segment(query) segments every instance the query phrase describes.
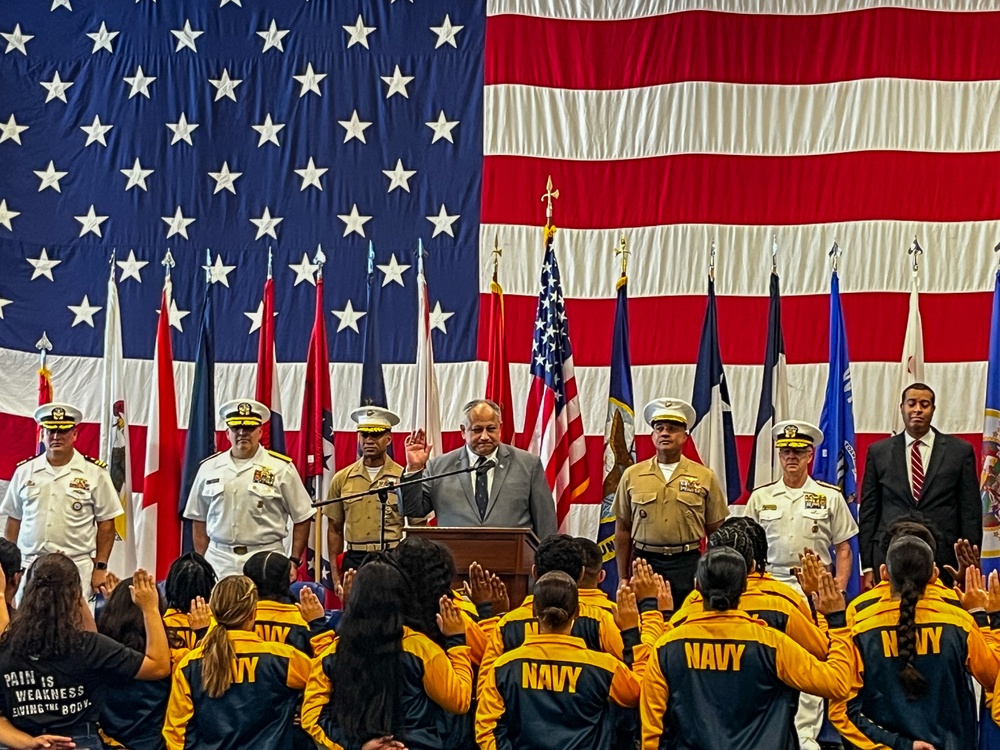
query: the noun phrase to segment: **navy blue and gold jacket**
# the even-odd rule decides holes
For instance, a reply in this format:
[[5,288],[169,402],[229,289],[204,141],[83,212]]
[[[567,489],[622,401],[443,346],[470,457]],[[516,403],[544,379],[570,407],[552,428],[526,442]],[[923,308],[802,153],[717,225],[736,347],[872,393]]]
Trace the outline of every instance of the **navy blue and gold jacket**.
[[318,654],[330,644],[334,637],[333,631],[327,628],[325,617],[310,623],[305,622],[299,609],[295,604],[278,602],[271,600],[259,600],[256,607],[255,633],[263,640],[290,645],[311,657]]
[[124,747],[130,750],[161,750],[166,747],[163,735],[164,720],[171,687],[171,678],[152,681],[132,680],[109,686],[106,701],[101,712],[99,723],[106,745],[113,747]]
[[[827,663],[818,660],[789,637],[739,609],[722,612],[711,611],[695,614],[662,636],[655,645],[645,670],[640,707],[643,749],[702,750],[791,750],[800,747],[793,720],[797,705],[797,690],[832,699],[848,695],[854,662],[846,628],[831,629],[831,646]],[[832,626],[842,624],[843,614],[829,618]]]
[[[403,682],[400,687],[402,729],[394,735],[411,750],[442,750],[456,745],[453,735],[456,725],[451,715],[468,713],[472,700],[473,672],[469,649],[463,636],[447,638],[447,652],[423,634],[404,626],[401,647]],[[332,667],[336,659],[336,641],[314,660],[302,707],[302,727],[323,747],[332,750],[356,750],[361,745],[349,743],[335,720],[330,704],[337,688],[331,682]]]
[[310,661],[303,653],[289,645],[263,641],[255,633],[231,629],[227,634],[236,654],[233,683],[221,697],[211,699],[202,687],[203,646],[198,646],[182,659],[175,672],[163,731],[168,750],[240,750],[257,747],[273,750],[289,750],[293,741],[293,720],[309,675]]
[[640,682],[624,663],[613,655],[589,649],[582,639],[569,635],[547,634],[528,634],[523,645],[505,653],[497,659],[485,680],[480,692],[476,720],[476,738],[482,750],[541,750],[549,748],[564,750],[611,750],[615,737],[615,725],[610,703],[625,707],[636,706],[640,693]]
[[[488,627],[486,651],[481,663],[480,674],[480,688],[488,671],[499,656],[524,644],[526,636],[537,632],[538,624],[533,612],[533,595],[528,595],[520,606],[505,615],[492,627],[483,622],[484,627]],[[581,600],[579,604],[579,614],[573,626],[572,635],[582,639],[588,648],[611,654],[620,660],[624,659],[624,646],[621,634],[610,611],[588,604]]]
[[986,689],[993,690],[1000,664],[971,615],[934,593],[921,597],[916,606],[916,654],[914,665],[927,681],[927,692],[912,700],[905,695],[898,674],[903,665],[898,657],[897,627],[899,616],[899,601],[886,598],[860,612],[851,630],[856,656],[856,670],[846,706],[846,717],[834,712],[831,717],[838,730],[860,748],[911,748],[913,740],[924,740],[940,750],[955,750],[977,747],[977,706],[968,675],[972,674]]

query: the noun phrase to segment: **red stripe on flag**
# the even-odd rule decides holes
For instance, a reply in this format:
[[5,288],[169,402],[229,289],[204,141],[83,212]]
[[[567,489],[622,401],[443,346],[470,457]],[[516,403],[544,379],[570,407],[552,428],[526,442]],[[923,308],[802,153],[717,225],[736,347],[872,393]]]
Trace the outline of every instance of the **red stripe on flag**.
[[600,21],[550,19],[519,15],[498,15],[487,19],[485,71],[486,84],[504,83],[568,89],[623,89],[688,81],[710,81],[749,84],[813,84],[881,77],[951,81],[1000,79],[1000,58],[990,54],[1000,33],[1000,14],[985,12],[945,12],[892,8],[875,8],[845,13],[786,15],[693,11],[626,20]]
[[[869,220],[901,220],[947,222],[980,221],[1000,217],[995,195],[996,174],[1000,171],[1000,152],[950,153],[870,151],[798,156],[756,156],[708,154],[685,154],[638,159],[570,161],[519,156],[489,156],[484,159],[482,210],[483,223],[529,225],[538,218],[537,187],[551,174],[554,184],[587,186],[559,208],[560,225],[577,229],[611,229],[671,224],[794,225]],[[620,185],[643,185],[643,190],[621,190]]]
[[[632,365],[689,364],[696,362],[706,299],[703,295],[677,295],[657,297],[629,297],[629,312],[634,320],[657,321],[655,326],[633,326],[631,333]],[[920,295],[926,362],[949,362],[986,361],[992,293],[924,293]],[[854,292],[841,295],[852,362],[886,361],[886,354],[901,352],[905,333],[909,294],[905,292]],[[759,365],[764,350],[768,297],[722,296],[717,298],[721,355],[726,365]],[[829,295],[785,295],[781,301],[788,363],[826,363],[828,354]],[[573,341],[575,365],[609,367],[615,298],[600,299],[566,298],[567,318],[587,322],[586,334]],[[509,361],[524,364],[531,361],[531,340],[537,304],[535,296],[505,294],[505,329]],[[478,359],[488,360],[486,316],[480,318]],[[487,293],[479,297],[484,308],[489,302]]]

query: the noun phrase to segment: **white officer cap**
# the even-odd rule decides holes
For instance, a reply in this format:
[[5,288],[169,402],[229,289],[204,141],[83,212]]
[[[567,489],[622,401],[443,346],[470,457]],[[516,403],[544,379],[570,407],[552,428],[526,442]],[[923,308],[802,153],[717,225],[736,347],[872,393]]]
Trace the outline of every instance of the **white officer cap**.
[[45,429],[62,431],[71,429],[79,424],[82,420],[82,411],[67,403],[54,402],[38,407],[34,413],[34,420]]
[[394,412],[382,407],[369,405],[356,408],[350,413],[350,417],[357,425],[357,431],[362,432],[376,433],[388,430],[400,422],[400,418]]
[[233,399],[222,404],[219,408],[219,419],[231,428],[244,426],[257,427],[269,421],[271,414],[269,409],[259,402],[251,399]]
[[644,420],[651,426],[660,421],[672,422],[683,426],[689,429],[694,423],[696,419],[696,413],[694,409],[688,402],[674,398],[659,398],[650,402],[644,407],[643,414]]
[[824,437],[823,433],[816,425],[800,420],[786,420],[776,424],[772,429],[772,437],[777,448],[786,447],[797,448],[818,447],[823,441]]

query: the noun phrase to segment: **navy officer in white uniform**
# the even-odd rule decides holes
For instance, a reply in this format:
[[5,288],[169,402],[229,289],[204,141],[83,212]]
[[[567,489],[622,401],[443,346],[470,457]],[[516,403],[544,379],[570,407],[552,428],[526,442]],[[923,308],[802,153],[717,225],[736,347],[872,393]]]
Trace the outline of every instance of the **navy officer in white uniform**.
[[80,410],[67,403],[52,403],[39,407],[34,414],[35,421],[42,427],[43,453],[18,465],[0,507],[0,514],[7,517],[5,537],[18,545],[23,557],[23,566],[26,570],[39,555],[60,552],[73,559],[80,573],[83,592],[89,600],[96,593],[106,594],[107,563],[115,540],[114,519],[125,512],[104,463],[84,455],[74,448],[82,415]]
[[[296,569],[307,544],[311,519],[316,514],[306,490],[290,458],[260,446],[262,427],[270,418],[270,412],[262,403],[249,399],[233,399],[219,408],[220,419],[226,424],[231,449],[217,453],[202,462],[187,500],[184,516],[193,522],[192,533],[195,550],[204,555],[220,579],[229,575],[242,575],[244,563],[254,554],[261,551],[274,551],[289,554]],[[290,546],[288,542],[288,522],[293,523]]]

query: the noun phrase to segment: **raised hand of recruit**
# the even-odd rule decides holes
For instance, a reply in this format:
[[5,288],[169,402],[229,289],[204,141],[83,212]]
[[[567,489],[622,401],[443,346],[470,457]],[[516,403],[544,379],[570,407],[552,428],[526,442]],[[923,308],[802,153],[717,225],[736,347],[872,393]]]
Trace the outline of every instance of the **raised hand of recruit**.
[[132,583],[129,587],[132,601],[146,614],[159,612],[159,592],[152,576],[143,569],[137,569],[132,577]]
[[464,591],[473,604],[478,605],[491,600],[492,593],[491,580],[491,575],[489,571],[485,571],[479,563],[474,561],[469,566],[469,576],[468,580],[464,582]]
[[945,571],[949,573],[952,577],[956,586],[962,586],[966,579],[966,571],[970,567],[980,568],[980,551],[978,545],[972,545],[968,539],[958,539],[954,545],[954,549],[959,568],[957,570],[949,565],[943,566]]
[[615,622],[620,631],[623,631],[639,627],[640,619],[636,594],[625,582],[621,582],[617,591],[617,610],[615,614]]
[[352,586],[356,575],[356,571],[353,567],[343,573],[341,582],[337,587],[336,593],[342,604],[342,608],[346,608]]
[[628,583],[635,597],[640,601],[649,598],[656,598],[657,594],[657,586],[654,573],[651,565],[645,559],[637,558],[632,562],[632,577]]
[[208,605],[203,597],[199,596],[191,600],[188,615],[189,627],[195,631],[201,630],[210,626],[212,613]]
[[843,594],[840,590],[831,574],[823,569],[818,577],[817,590],[812,596],[816,611],[823,615],[827,615],[837,612],[843,612],[846,608],[846,602]]
[[964,589],[956,583],[954,589],[962,606],[966,611],[985,610],[988,603],[989,596],[984,586],[984,580],[981,572],[978,567],[973,566],[965,568]]
[[105,582],[106,595],[109,597],[114,590],[122,581],[112,572],[108,570]]
[[296,605],[305,621],[309,623],[322,618],[326,616],[325,608],[316,595],[309,586],[303,586],[299,594],[299,601]]
[[425,430],[418,429],[405,438],[404,442],[406,457],[406,471],[410,473],[423,470],[430,457],[430,453],[434,446],[427,443]]
[[460,612],[449,597],[446,595],[439,600],[439,613],[436,617],[439,628],[445,637],[461,635],[465,633],[465,624]]
[[670,612],[674,611],[675,607],[670,583],[658,574],[655,577],[657,585],[657,605],[660,612]]
[[490,579],[491,593],[491,599],[494,616],[498,616],[507,612],[510,610],[510,603],[507,588],[504,582],[494,573]]
[[825,567],[813,551],[809,548],[805,548],[800,556],[800,561],[801,567],[793,569],[805,596],[810,597],[819,590],[819,584],[820,574],[827,572]]

